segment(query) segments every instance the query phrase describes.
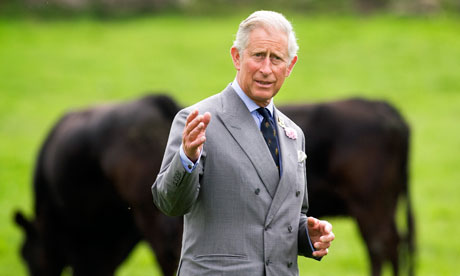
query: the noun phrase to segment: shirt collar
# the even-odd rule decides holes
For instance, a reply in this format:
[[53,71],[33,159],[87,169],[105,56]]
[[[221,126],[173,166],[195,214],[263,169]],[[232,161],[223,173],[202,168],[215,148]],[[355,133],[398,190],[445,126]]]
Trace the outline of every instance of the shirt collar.
[[[257,110],[257,109],[261,107],[257,105],[253,100],[248,97],[246,93],[242,90],[238,83],[237,79],[235,78],[231,85],[234,90],[244,103],[248,109],[251,113]],[[271,99],[269,104],[264,108],[268,109],[272,117],[273,117],[274,111],[274,106],[273,99]]]

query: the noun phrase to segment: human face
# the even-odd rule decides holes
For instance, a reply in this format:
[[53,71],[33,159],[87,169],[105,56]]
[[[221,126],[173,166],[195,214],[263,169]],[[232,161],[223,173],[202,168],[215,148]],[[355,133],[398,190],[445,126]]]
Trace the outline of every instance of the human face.
[[259,27],[251,31],[249,38],[247,47],[240,53],[234,46],[231,50],[232,57],[234,65],[237,70],[237,79],[238,83],[247,96],[253,100],[257,104],[262,107],[267,106],[272,98],[276,95],[284,82],[285,78],[289,76],[297,60],[297,55],[289,64],[288,49],[288,37],[284,32],[272,29],[267,29]]

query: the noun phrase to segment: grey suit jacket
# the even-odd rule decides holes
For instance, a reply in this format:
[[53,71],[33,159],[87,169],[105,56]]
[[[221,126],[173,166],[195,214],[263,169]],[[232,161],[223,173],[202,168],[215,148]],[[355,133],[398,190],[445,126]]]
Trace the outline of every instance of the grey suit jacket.
[[[184,215],[184,228],[181,258],[178,275],[190,276],[217,275],[251,276],[258,275],[298,275],[297,255],[312,257],[312,249],[306,233],[306,212],[308,207],[306,183],[306,161],[298,161],[298,151],[305,151],[305,140],[301,129],[279,111],[275,110],[276,119],[281,118],[286,126],[296,129],[298,136],[296,140],[286,137],[283,129],[278,125],[283,171],[281,179],[275,164],[261,133],[248,109],[233,89],[229,85],[224,91],[179,112],[174,119],[160,172],[152,188],[152,192],[155,205],[167,215],[176,216]],[[202,113],[209,111],[213,116],[206,131],[206,138],[200,162],[192,173],[186,172],[181,162],[179,151],[182,140],[182,134],[187,115],[196,108]]]

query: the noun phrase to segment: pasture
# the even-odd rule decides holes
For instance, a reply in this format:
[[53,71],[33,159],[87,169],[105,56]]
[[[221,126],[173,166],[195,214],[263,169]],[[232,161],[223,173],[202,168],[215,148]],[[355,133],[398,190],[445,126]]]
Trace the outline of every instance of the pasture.
[[[31,217],[33,201],[31,178],[37,151],[50,128],[61,115],[68,110],[110,101],[121,101],[137,97],[149,91],[170,93],[181,105],[188,105],[222,90],[235,76],[229,52],[238,24],[247,14],[222,17],[190,17],[173,15],[102,21],[91,19],[60,20],[0,19],[0,275],[28,275],[18,253],[23,235],[13,222],[13,210],[22,209]],[[317,102],[355,96],[388,100],[399,109],[412,126],[410,187],[416,218],[418,255],[417,275],[459,275],[460,241],[456,234],[460,232],[460,191],[457,186],[460,180],[460,56],[460,17],[442,16],[419,18],[387,16],[358,17],[310,16],[287,13],[287,17],[292,20],[300,44],[299,59],[293,72],[275,99],[276,104],[295,102]],[[346,218],[331,218],[336,238],[329,256],[319,263],[305,258],[300,261],[301,275],[368,275],[367,257],[354,222]],[[159,275],[154,258],[145,244],[140,244],[116,275]]]

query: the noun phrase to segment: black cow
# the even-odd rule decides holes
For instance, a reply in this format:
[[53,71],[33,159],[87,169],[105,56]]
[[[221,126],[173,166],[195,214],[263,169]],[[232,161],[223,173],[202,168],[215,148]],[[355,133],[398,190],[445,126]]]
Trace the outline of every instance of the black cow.
[[150,189],[159,170],[167,140],[171,122],[179,107],[167,96],[147,96],[147,97],[123,104],[105,105],[66,114],[51,131],[40,151],[34,174],[35,209],[35,220],[28,221],[20,212],[16,213],[16,222],[26,231],[26,240],[22,248],[22,254],[27,263],[31,275],[60,275],[64,267],[71,266],[74,275],[113,275],[116,268],[128,255],[141,238],[147,241],[155,253],[164,275],[174,275],[179,260],[182,225],[182,219],[162,215],[154,206]]
[[[410,201],[408,183],[409,127],[396,109],[384,102],[359,99],[351,99],[342,101],[308,105],[286,106],[279,108],[302,128],[306,136],[307,172],[310,208],[308,215],[317,217],[332,216],[350,216],[356,219],[362,236],[367,246],[372,268],[372,275],[380,275],[383,264],[387,261],[391,262],[394,274],[398,276],[400,259],[408,261],[408,272],[413,275],[414,233],[414,221]],[[407,229],[405,237],[399,236],[395,219],[397,204],[400,198],[405,199],[406,207]]]

